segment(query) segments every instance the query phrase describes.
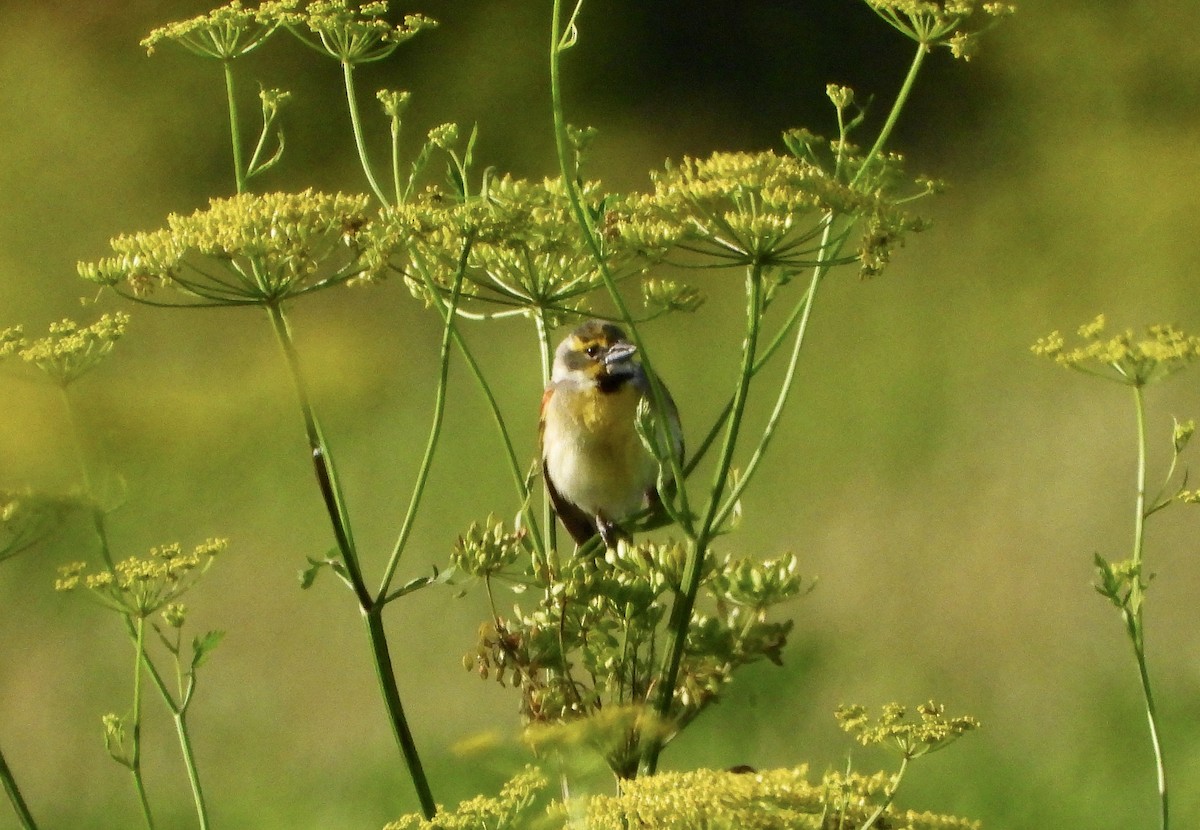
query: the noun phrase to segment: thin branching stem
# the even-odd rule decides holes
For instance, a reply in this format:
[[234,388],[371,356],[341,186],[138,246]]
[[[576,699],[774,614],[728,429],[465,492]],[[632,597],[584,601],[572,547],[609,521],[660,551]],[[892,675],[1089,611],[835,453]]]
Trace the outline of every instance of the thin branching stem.
[[349,518],[331,456],[310,398],[288,322],[281,307],[274,304],[267,306],[272,325],[285,356],[301,408],[318,483],[332,526],[348,581],[355,594],[366,625],[377,678],[395,738],[403,756],[426,818],[432,818],[436,811],[436,805],[402,705],[382,616],[385,603],[376,601],[366,586],[353,539]]
[[342,60],[343,78],[349,114],[356,148],[362,168],[372,191],[384,206],[389,206],[389,201],[377,180],[368,156],[360,117],[354,79],[354,64],[349,61]]
[[11,803],[23,830],[37,830],[37,825],[21,792],[14,775],[7,762],[2,752],[0,752],[0,780]]
[[410,535],[425,491],[435,452],[440,440],[447,395],[450,347],[455,326],[455,311],[460,300],[463,278],[474,239],[473,234],[468,234],[462,246],[448,304],[451,313],[444,318],[442,338],[439,351],[439,376],[435,396],[433,416],[423,458],[418,470],[408,508],[391,555],[386,565],[375,603],[383,603],[388,593],[397,567]]
[[236,193],[241,194],[246,191],[246,171],[243,165],[243,155],[242,142],[235,90],[235,85],[232,59],[224,59],[222,63],[224,74],[228,108],[231,139],[231,145],[236,187]]

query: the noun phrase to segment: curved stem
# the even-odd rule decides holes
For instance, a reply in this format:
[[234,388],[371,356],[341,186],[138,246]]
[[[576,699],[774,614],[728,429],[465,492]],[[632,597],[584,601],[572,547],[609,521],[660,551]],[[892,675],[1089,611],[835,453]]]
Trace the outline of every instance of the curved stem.
[[15,777],[1,751],[0,753],[0,779],[16,814],[21,826],[25,830],[37,830],[37,825],[18,786]]
[[246,191],[246,172],[243,166],[243,152],[241,144],[240,124],[237,109],[232,61],[227,59],[222,61],[224,72],[230,127],[233,163],[235,175],[236,192],[240,194]]
[[449,372],[449,358],[451,338],[455,327],[455,311],[460,300],[462,283],[470,251],[473,244],[473,234],[468,234],[462,247],[448,305],[450,312],[445,319],[439,354],[439,376],[435,397],[433,417],[425,450],[414,484],[410,502],[390,558],[386,566],[375,602],[382,603],[387,595],[401,556],[407,544],[426,486],[436,448],[439,442],[444,415]]
[[358,156],[365,175],[373,192],[384,206],[390,205],[389,201],[377,181],[368,157],[360,119],[353,75],[353,64],[347,61],[342,61],[343,77],[352,129]]
[[[734,510],[742,494],[755,473],[780,422],[782,414],[792,389],[800,355],[805,342],[812,311],[820,284],[830,268],[827,264],[819,264],[814,267],[810,284],[803,301],[801,314],[788,365],[773,408],[758,444],[716,518],[715,526],[720,527]],[[823,240],[822,251],[832,229],[832,219],[827,222]],[[831,258],[836,259],[839,250],[834,250]]]

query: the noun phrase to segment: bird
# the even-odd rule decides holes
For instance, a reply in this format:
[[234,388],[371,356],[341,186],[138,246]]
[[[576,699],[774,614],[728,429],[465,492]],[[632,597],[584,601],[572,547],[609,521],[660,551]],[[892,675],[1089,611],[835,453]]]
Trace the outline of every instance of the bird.
[[[574,329],[556,348],[550,380],[545,389],[541,405],[540,442],[544,483],[555,513],[577,545],[582,545],[598,533],[607,548],[615,548],[619,540],[630,538],[618,524],[648,506],[662,505],[657,488],[659,463],[637,435],[636,420],[640,402],[655,403],[648,374],[638,359],[636,346],[617,324],[591,318]],[[660,381],[661,396],[671,450],[681,464],[684,452],[683,437],[677,407]]]

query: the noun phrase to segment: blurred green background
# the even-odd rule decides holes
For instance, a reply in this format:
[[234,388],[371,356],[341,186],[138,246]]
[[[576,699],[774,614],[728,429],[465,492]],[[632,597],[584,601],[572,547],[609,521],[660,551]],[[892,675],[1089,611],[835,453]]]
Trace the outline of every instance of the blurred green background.
[[[745,504],[745,529],[724,544],[727,552],[798,552],[820,586],[791,609],[797,623],[783,669],[752,666],[664,757],[667,766],[843,766],[849,746],[830,715],[838,703],[940,700],[983,721],[983,731],[913,769],[903,803],[981,818],[989,828],[1149,827],[1156,821],[1153,767],[1131,655],[1115,610],[1089,588],[1093,552],[1124,558],[1132,528],[1133,420],[1128,393],[1034,360],[1027,346],[1054,327],[1069,330],[1104,310],[1117,327],[1165,321],[1200,330],[1195,267],[1200,168],[1200,55],[1193,0],[1027,2],[968,65],[939,52],[928,64],[893,146],[909,155],[911,169],[949,180],[953,189],[922,207],[935,227],[911,240],[884,277],[864,283],[848,272],[826,285],[784,429]],[[330,578],[301,593],[295,576],[307,555],[323,555],[332,542],[310,475],[298,412],[268,327],[259,313],[134,309],[109,296],[100,305],[136,315],[116,357],[73,390],[93,463],[126,501],[112,516],[112,541],[124,557],[165,541],[230,536],[232,549],[189,598],[195,624],[230,632],[203,672],[192,723],[216,827],[371,828],[416,805],[383,716],[354,605]],[[168,211],[188,212],[231,189],[220,70],[168,46],[149,59],[136,44],[153,26],[206,11],[204,3],[0,3],[0,327],[22,322],[35,334],[95,292],[75,276],[75,261],[103,256],[110,235],[158,227]],[[787,126],[832,130],[824,84],[839,81],[876,97],[871,125],[877,128],[910,59],[909,45],[858,2],[590,2],[567,66],[569,119],[602,128],[592,171],[615,190],[640,188],[667,156],[772,147]],[[0,742],[44,827],[130,827],[138,818],[126,774],[104,755],[98,716],[127,708],[129,650],[116,618],[80,598],[52,593],[54,566],[87,552],[85,528],[66,527],[53,547],[0,565]],[[433,388],[438,323],[398,283],[322,294],[293,307],[293,323],[346,485],[360,543],[377,572],[399,522],[423,442]],[[361,90],[401,86],[415,92],[407,123],[409,147],[441,121],[480,124],[479,163],[531,177],[553,173],[544,55],[549,3],[431,1],[414,7],[443,21],[362,76]],[[439,800],[448,804],[499,784],[524,756],[514,747],[462,760],[452,745],[486,731],[515,732],[515,696],[461,670],[485,603],[434,588],[394,606],[389,616],[403,694]],[[1200,639],[1195,515],[1175,507],[1150,523],[1148,645],[1173,783],[1176,827],[1200,827]],[[257,80],[295,91],[285,163],[257,187],[364,190],[340,106],[337,67],[281,37],[241,66],[249,116]],[[403,575],[424,574],[472,519],[517,509],[480,397],[455,363],[446,440]],[[737,277],[716,273],[702,282],[710,301],[696,314],[646,329],[695,441],[725,398],[740,334]],[[70,489],[78,469],[57,394],[11,361],[0,367],[0,488]],[[524,456],[533,457],[540,381],[531,326],[515,321],[467,331],[494,376]],[[191,826],[189,801],[169,724],[151,699],[146,734],[148,785],[164,826]],[[1196,369],[1151,392],[1152,464],[1165,463],[1172,417],[1200,416]],[[859,749],[855,761],[872,768],[891,761]],[[0,829],[16,825],[3,804]]]

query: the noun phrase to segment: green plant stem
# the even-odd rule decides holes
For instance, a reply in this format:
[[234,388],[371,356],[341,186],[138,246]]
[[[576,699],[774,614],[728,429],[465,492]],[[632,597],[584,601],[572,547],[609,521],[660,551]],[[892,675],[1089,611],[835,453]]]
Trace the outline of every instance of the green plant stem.
[[403,709],[382,617],[383,604],[377,604],[365,612],[364,616],[379,684],[388,712],[394,736],[401,750],[425,818],[430,821],[437,812],[437,805],[432,793],[415,741]]
[[154,830],[154,823],[142,775],[141,766],[141,682],[142,665],[145,660],[145,619],[139,616],[134,622],[136,655],[134,671],[131,734],[132,747],[129,759],[129,768],[132,775],[147,828]]
[[20,790],[16,780],[1,750],[0,752],[0,779],[16,814],[21,826],[25,830],[37,830],[37,825]]
[[[681,591],[675,596],[667,626],[668,648],[659,672],[654,708],[658,716],[664,720],[669,717],[686,643],[688,630],[698,593],[709,543],[720,526],[716,523],[742,423],[755,363],[762,315],[762,266],[755,264],[747,269],[747,308],[746,329],[741,361],[728,423],[714,474],[707,507],[696,537],[692,540],[682,579]],[[663,742],[654,737],[645,749],[640,766],[641,774],[654,774]]]
[[851,185],[857,184],[869,168],[872,162],[882,151],[897,123],[900,115],[910,95],[928,50],[925,45],[919,43],[905,78],[885,122],[859,170],[852,181]]
[[280,306],[272,304],[267,307],[274,330],[285,356],[301,408],[319,486],[331,521],[346,574],[365,620],[376,673],[393,732],[405,761],[426,819],[432,818],[436,811],[436,805],[402,706],[386,634],[381,615],[384,603],[375,601],[365,584],[353,539],[348,516],[332,460],[309,395],[289,325]]
[[857,830],[870,830],[893,802],[897,791],[909,765],[910,757],[906,754],[901,757],[900,766],[886,792],[885,799]]
[[360,118],[353,74],[355,65],[348,61],[342,61],[343,77],[350,119],[357,152],[365,175],[373,192],[383,205],[390,206],[389,201],[377,181],[371,164],[368,157]]
[[1144,590],[1142,574],[1146,512],[1146,488],[1147,450],[1144,394],[1141,384],[1134,384],[1137,443],[1136,500],[1134,535],[1131,558],[1132,574],[1129,596],[1122,607],[1123,616],[1137,663],[1155,761],[1160,804],[1160,830],[1169,830],[1169,803],[1166,770],[1154,696],[1152,690],[1145,653],[1143,612]]
[[[720,528],[735,509],[742,494],[755,473],[778,426],[794,383],[795,375],[802,349],[805,342],[812,311],[820,285],[830,266],[820,262],[814,269],[810,284],[802,303],[802,311],[787,368],[773,407],[758,444],[716,518],[715,525]],[[830,217],[823,232],[821,251],[825,252],[832,230],[832,217]],[[841,245],[831,253],[829,260],[836,260]]]
[[424,454],[415,480],[409,505],[391,555],[385,569],[375,601],[381,605],[388,594],[395,572],[408,541],[427,483],[434,455],[439,442],[444,416],[449,373],[450,344],[455,326],[455,314],[461,295],[461,289],[468,259],[474,238],[473,232],[464,241],[460,254],[448,306],[449,312],[444,321],[442,338],[439,351],[439,374],[435,397],[433,416]]
[[197,767],[195,761],[186,720],[186,707],[172,708],[174,721],[182,752],[192,793],[200,830],[208,830],[209,825],[206,805]]
[[236,192],[240,194],[246,192],[246,172],[243,166],[243,154],[239,118],[237,108],[232,60],[227,59],[222,61],[223,66],[228,108],[233,162],[235,175]]
[[[538,308],[535,319],[541,363],[543,388],[548,388],[552,374],[553,353],[551,352],[549,326],[545,309]],[[543,487],[543,523],[547,533],[546,546],[549,550],[557,550],[557,528],[548,490]]]
[[277,340],[285,356],[301,410],[316,476],[336,540],[338,551],[346,570],[347,576],[362,608],[368,609],[373,601],[365,583],[352,533],[351,525],[334,464],[311,400],[289,324],[281,307],[277,304],[270,304],[267,309]]

